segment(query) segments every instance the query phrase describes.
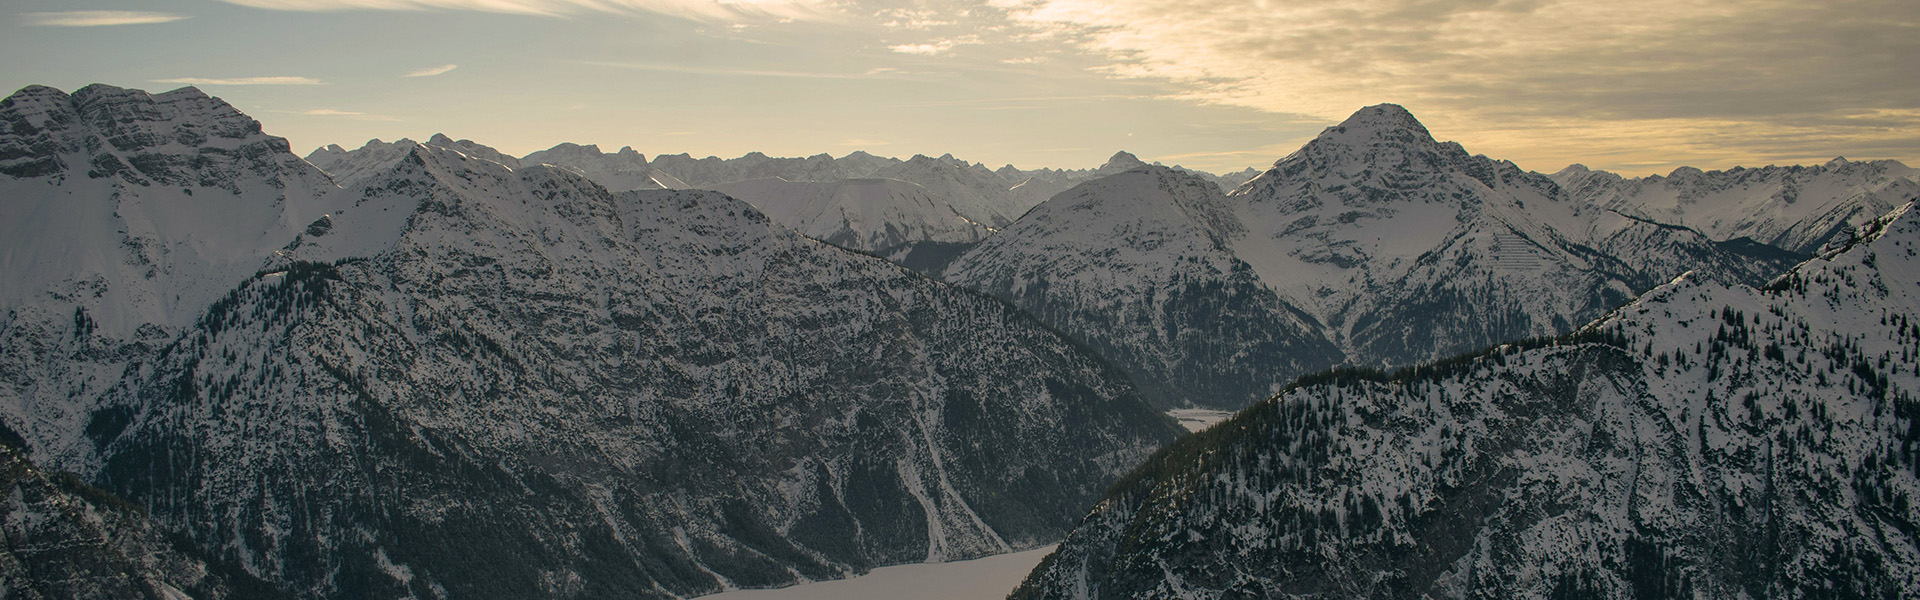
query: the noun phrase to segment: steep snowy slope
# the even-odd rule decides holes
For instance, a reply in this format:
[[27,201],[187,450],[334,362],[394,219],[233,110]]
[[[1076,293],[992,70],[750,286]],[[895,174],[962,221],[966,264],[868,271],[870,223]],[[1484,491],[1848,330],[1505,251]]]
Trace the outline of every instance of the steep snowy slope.
[[1811,253],[1836,236],[1844,238],[1843,229],[1859,225],[1884,213],[1897,204],[1920,193],[1919,171],[1896,161],[1855,162],[1839,157],[1822,165],[1760,168],[1705,172],[1692,168],[1678,168],[1669,175],[1632,179],[1575,165],[1552,175],[1576,202],[1600,206],[1638,217],[1695,228],[1718,240],[1726,241],[1744,237],[1793,252]]
[[993,232],[988,227],[960,216],[956,209],[917,184],[891,179],[846,179],[828,182],[796,182],[775,178],[749,180],[714,186],[715,190],[754,205],[775,221],[808,237],[841,246],[871,252],[883,252],[907,244],[922,242],[973,243]]
[[660,172],[649,164],[643,155],[626,146],[615,153],[604,153],[597,146],[563,143],[546,150],[534,152],[522,158],[522,164],[548,164],[568,168],[614,192],[645,189],[682,188],[687,187],[677,179]]
[[259,123],[192,87],[151,95],[141,91],[94,84],[70,94],[42,86],[27,87],[0,102],[0,258],[0,422],[24,436],[37,461],[48,461],[86,450],[78,435],[92,400],[124,370],[127,361],[172,337],[178,328],[192,323],[212,302],[260,268],[266,257],[335,207],[322,196],[334,187],[325,174],[290,153],[285,140],[262,133]]
[[1162,167],[1145,167],[1084,183],[1053,198],[955,261],[945,274],[948,280],[1004,298],[1088,344],[1127,370],[1159,405],[1173,407],[1217,399],[1232,408],[1269,394],[1295,375],[1341,363],[1343,355],[1323,336],[1324,328],[1263,285],[1248,265],[1234,257],[1227,246],[1246,231],[1231,202],[1214,185],[1194,175]]
[[355,202],[288,247],[277,267],[234,289],[174,343],[125,379],[85,428],[106,459],[95,480],[249,571],[309,597],[668,597],[842,576],[882,564],[963,558],[1044,544],[1057,537],[1112,478],[1178,431],[1149,407],[1118,371],[1007,305],[791,233],[744,203],[711,192],[645,191],[614,195],[566,170],[532,165],[517,171],[430,145],[417,147],[382,175],[339,193]]
[[1920,214],[1907,205],[1762,290],[1679,277],[1572,337],[1514,345],[1398,373],[1347,371],[1316,376],[1204,433],[1184,439],[1149,461],[1115,489],[1016,593],[1014,598],[1443,597],[1908,597],[1920,586],[1920,374]]

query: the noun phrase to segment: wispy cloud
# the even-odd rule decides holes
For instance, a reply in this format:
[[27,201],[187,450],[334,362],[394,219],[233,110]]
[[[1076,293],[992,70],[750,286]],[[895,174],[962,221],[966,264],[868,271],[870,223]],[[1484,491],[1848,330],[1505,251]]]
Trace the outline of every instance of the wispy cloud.
[[225,78],[177,78],[152,80],[157,83],[164,83],[194,85],[248,86],[257,85],[322,85],[321,81],[310,77],[290,76],[265,76],[259,77]]
[[169,13],[136,11],[84,10],[80,11],[41,12],[24,13],[20,15],[25,24],[33,26],[68,27],[92,27],[164,23],[188,19],[189,16]]
[[461,10],[557,17],[563,17],[587,13],[656,13],[710,22],[726,22],[743,18],[765,19],[774,21],[799,19],[816,20],[837,14],[839,4],[832,0],[222,0],[229,3],[264,9],[298,11],[396,10]]
[[985,43],[981,36],[977,34],[969,34],[960,36],[935,40],[925,43],[902,44],[889,46],[890,50],[897,53],[931,56],[945,54],[957,46],[968,45],[976,45]]
[[458,65],[454,64],[447,64],[440,66],[421,69],[407,73],[404,77],[431,77],[441,75],[457,69]]
[[904,44],[888,46],[891,51],[897,53],[932,56],[942,54],[950,50],[954,45],[949,42],[938,42],[934,43]]

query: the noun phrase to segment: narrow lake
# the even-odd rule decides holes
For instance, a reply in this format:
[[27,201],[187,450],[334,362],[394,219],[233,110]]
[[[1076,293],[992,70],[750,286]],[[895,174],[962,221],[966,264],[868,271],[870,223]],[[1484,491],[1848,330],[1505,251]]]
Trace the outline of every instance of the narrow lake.
[[777,589],[757,590],[741,590],[700,597],[705,600],[1001,600],[1054,548],[1048,547],[966,561],[932,564],[910,564],[878,568],[861,577],[843,580],[818,582]]

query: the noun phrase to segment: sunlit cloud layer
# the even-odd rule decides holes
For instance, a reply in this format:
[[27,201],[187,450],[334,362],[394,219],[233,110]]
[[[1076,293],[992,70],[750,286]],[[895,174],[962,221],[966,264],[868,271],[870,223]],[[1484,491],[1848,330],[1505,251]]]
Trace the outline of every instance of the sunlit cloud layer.
[[261,77],[224,78],[174,78],[153,80],[157,83],[164,83],[194,85],[238,86],[281,85],[322,85],[321,81],[309,77],[289,76],[263,76]]
[[[1823,162],[1835,155],[1920,161],[1920,76],[1920,1],[1836,0],[1819,4],[1778,0],[1141,0],[225,0],[197,5],[195,19],[165,30],[198,33],[156,43],[197,47],[168,57],[220,57],[142,64],[155,39],[68,35],[50,28],[22,28],[0,46],[54,59],[14,65],[20,85],[73,74],[138,70],[141,80],[183,73],[305,73],[325,77],[172,78],[157,83],[256,87],[226,92],[295,117],[318,138],[343,128],[377,135],[370,114],[409,115],[420,94],[464,94],[540,117],[507,121],[483,114],[478,102],[434,112],[435,120],[481,124],[504,146],[548,147],[562,135],[665,135],[648,123],[663,116],[736,124],[677,141],[726,153],[881,139],[916,152],[981,149],[979,160],[1087,167],[1125,145],[1145,158],[1221,171],[1268,164],[1361,107],[1389,101],[1409,107],[1439,138],[1459,141],[1470,150],[1549,172],[1572,162],[1633,174],[1664,172],[1682,164],[1710,168]],[[78,11],[17,14],[22,25],[87,26],[169,22],[187,17],[163,12]],[[380,48],[338,47],[323,58],[274,44],[317,46],[379,30]],[[253,65],[206,40],[267,49]],[[312,105],[352,107],[368,115],[302,115]],[[400,87],[395,77],[438,78]],[[477,38],[491,43],[453,52]]]
[[229,3],[263,9],[301,11],[389,10],[463,10],[548,16],[564,16],[591,13],[649,12],[705,21],[722,21],[747,18],[814,19],[833,13],[831,0],[222,0]]
[[25,13],[19,16],[25,24],[33,26],[68,27],[92,27],[166,23],[188,19],[188,16],[168,13],[136,11],[90,10],[80,11],[42,12]]
[[1105,71],[1118,78],[1160,78],[1180,85],[1179,98],[1335,121],[1363,105],[1385,102],[1405,104],[1444,137],[1450,134],[1478,151],[1519,160],[1527,167],[1549,168],[1575,160],[1621,164],[1719,163],[1809,159],[1844,152],[1891,156],[1920,154],[1920,91],[1912,67],[1920,62],[1920,3],[1904,0],[1841,0],[1830,2],[1616,0],[1604,3],[1563,0],[1387,0],[1337,1],[1197,0],[994,0],[1013,20],[1039,33],[1076,40],[1078,48],[1107,57]]

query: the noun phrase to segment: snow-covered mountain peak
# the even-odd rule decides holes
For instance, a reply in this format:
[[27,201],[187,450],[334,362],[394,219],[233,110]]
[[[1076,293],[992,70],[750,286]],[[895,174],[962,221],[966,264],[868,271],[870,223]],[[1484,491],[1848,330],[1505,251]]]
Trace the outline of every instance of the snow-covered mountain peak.
[[[1483,191],[1527,177],[1512,164],[1469,155],[1457,142],[1438,143],[1413,116],[1397,105],[1378,105],[1360,110],[1340,125],[1329,128],[1294,153],[1276,162],[1272,168],[1235,189],[1231,195],[1247,197],[1255,202],[1272,202],[1286,214],[1325,206],[1331,197],[1348,206],[1380,206],[1410,202],[1470,202]],[[1547,185],[1543,182],[1527,182],[1525,186]]]
[[1436,143],[1427,128],[1405,108],[1394,104],[1382,104],[1362,108],[1338,125],[1328,128],[1314,142],[1336,143],[1359,146],[1387,143],[1430,145]]
[[1568,177],[1586,174],[1594,171],[1582,163],[1573,163],[1558,171],[1550,176],[1556,178],[1564,176]]
[[1149,164],[1141,160],[1134,154],[1124,151],[1118,151],[1100,167],[1096,169],[1096,173],[1106,174],[1122,172],[1146,166]]

